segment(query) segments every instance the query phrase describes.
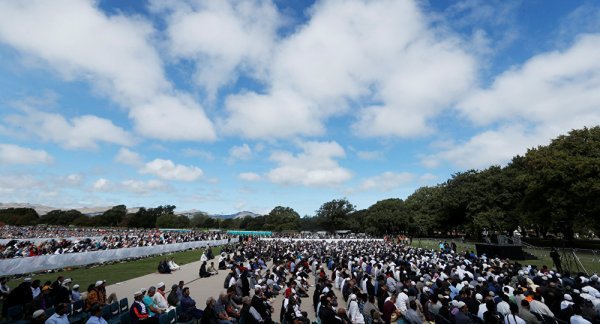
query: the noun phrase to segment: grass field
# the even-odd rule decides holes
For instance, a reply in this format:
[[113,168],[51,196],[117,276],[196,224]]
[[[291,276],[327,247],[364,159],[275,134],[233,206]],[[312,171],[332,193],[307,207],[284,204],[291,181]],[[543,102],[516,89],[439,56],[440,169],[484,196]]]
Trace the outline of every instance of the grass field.
[[[108,285],[113,284],[156,272],[159,261],[169,257],[173,257],[175,262],[180,265],[186,264],[199,260],[202,252],[204,249],[189,250],[165,255],[150,257],[132,261],[125,261],[117,263],[101,265],[103,264],[82,268],[66,268],[61,271],[49,273],[37,274],[31,278],[41,280],[42,284],[47,280],[54,281],[60,274],[66,278],[72,278],[73,282],[80,285],[80,291],[85,291],[88,285],[94,283],[99,280],[106,280]],[[222,247],[212,247],[213,255],[218,255]],[[12,282],[11,286],[15,287],[22,281],[19,279]]]
[[[554,266],[552,260],[549,256],[549,249],[534,249],[524,248],[524,251],[536,256],[538,259],[524,260],[518,260],[519,263],[526,265],[535,265],[539,267],[545,265],[551,268]],[[589,273],[600,272],[600,257],[591,253],[580,251],[576,253],[582,264]],[[438,249],[439,241],[424,239],[414,239],[412,244],[413,246],[428,249]],[[460,242],[460,240],[456,240],[457,248],[460,251],[475,251],[474,243],[465,242],[465,243]],[[563,266],[565,266],[565,262],[563,260]]]

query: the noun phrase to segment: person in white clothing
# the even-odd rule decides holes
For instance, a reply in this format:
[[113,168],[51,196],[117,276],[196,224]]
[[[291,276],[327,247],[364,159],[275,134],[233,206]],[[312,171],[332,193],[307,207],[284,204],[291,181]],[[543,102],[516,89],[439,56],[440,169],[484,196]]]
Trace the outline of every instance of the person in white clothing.
[[180,267],[180,266],[176,264],[174,260],[172,259],[174,258],[171,258],[168,263],[168,265],[171,271],[175,271],[181,268]]
[[363,314],[360,311],[358,306],[357,297],[355,294],[350,294],[349,298],[348,309],[348,315],[351,320],[353,324],[364,324],[365,322]]
[[395,304],[397,309],[405,316],[408,309],[408,306],[409,298],[405,291],[401,291],[398,295]]

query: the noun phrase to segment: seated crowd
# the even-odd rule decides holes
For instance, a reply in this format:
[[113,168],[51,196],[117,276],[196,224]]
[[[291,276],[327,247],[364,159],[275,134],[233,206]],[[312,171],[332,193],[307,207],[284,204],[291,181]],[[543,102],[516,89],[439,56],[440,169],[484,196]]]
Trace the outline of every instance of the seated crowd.
[[[600,323],[600,283],[596,275],[588,276],[581,273],[558,273],[546,267],[525,266],[514,262],[476,255],[467,251],[459,253],[450,249],[430,250],[409,247],[384,240],[359,241],[297,241],[283,239],[279,240],[249,240],[242,242],[233,250],[223,250],[219,256],[217,267],[205,253],[201,259],[200,278],[217,274],[220,270],[226,272],[221,293],[208,297],[202,305],[190,296],[190,288],[181,280],[168,290],[163,282],[132,293],[134,299],[125,315],[129,322],[158,323],[168,316],[175,316],[175,322],[197,321],[204,324],[269,323],[303,324],[315,322],[322,324],[423,323]],[[83,296],[70,286],[66,279],[59,278],[56,282],[43,284],[28,281],[4,295],[6,305],[23,304],[33,322],[37,311],[54,307],[58,317],[65,316],[61,304],[85,297],[84,310],[89,312],[88,318],[94,320],[103,313],[102,309],[117,296],[107,297],[103,281],[98,282]],[[3,292],[7,284],[5,279],[0,285]]]
[[[103,234],[105,235],[86,238],[72,238],[54,239],[50,233],[57,232],[64,234],[77,234],[75,233],[56,230],[49,231],[41,230],[46,227],[40,227],[39,232],[49,235],[47,240],[27,240],[25,236],[18,240],[14,239],[4,244],[0,244],[0,259],[7,258],[13,258],[32,257],[41,255],[75,253],[91,251],[106,250],[133,247],[138,247],[210,240],[219,240],[230,236],[219,233],[210,233],[199,231],[176,232],[153,229],[128,229],[124,228],[114,229],[109,229],[105,232],[95,232],[95,234]],[[5,226],[0,228],[0,238],[15,238],[15,227],[5,230]],[[27,226],[26,234],[38,237],[36,231]]]

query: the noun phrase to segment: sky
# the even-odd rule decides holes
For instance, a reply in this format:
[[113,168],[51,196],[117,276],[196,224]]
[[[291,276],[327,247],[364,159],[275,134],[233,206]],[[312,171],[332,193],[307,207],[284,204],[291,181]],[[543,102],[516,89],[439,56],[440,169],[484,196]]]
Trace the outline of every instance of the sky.
[[577,128],[600,125],[600,5],[597,1],[529,0],[406,1],[401,0],[293,1],[276,0],[136,1],[106,0],[0,1],[0,202],[42,204],[63,208],[124,205],[131,207],[173,204],[180,211],[195,209],[212,213],[233,213],[245,210],[266,214],[276,206],[290,206],[303,215],[313,215],[324,202],[345,197],[360,210],[386,198],[406,198],[419,187],[442,183],[457,172],[507,164],[512,157]]

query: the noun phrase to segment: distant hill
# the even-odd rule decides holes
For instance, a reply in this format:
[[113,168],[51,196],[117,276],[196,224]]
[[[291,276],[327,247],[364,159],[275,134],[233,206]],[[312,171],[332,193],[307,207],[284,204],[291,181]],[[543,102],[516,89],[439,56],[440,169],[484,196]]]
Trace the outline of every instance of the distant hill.
[[234,219],[241,218],[249,216],[255,218],[253,217],[263,216],[252,212],[247,211],[243,211],[234,214],[224,215],[208,215],[214,218],[225,219]]
[[[37,204],[21,203],[0,203],[0,209],[17,208],[31,208],[35,210],[40,216],[44,215],[53,210],[69,210],[74,209],[80,211],[83,215],[93,216],[100,215],[114,206],[96,207],[91,207],[69,208],[60,208]],[[134,213],[138,211],[141,207],[133,207],[127,209],[129,213]]]
[[[33,208],[40,216],[44,215],[53,210],[68,210],[75,209],[88,216],[96,216],[101,214],[113,207],[114,206],[96,207],[64,208],[60,208],[37,204],[21,203],[0,203],[0,209],[17,208]],[[226,215],[218,214],[210,214],[206,212],[194,209],[181,212],[174,212],[177,214],[186,216],[191,218],[192,217],[199,214],[219,219],[233,219],[242,218],[247,216],[254,217],[261,216],[261,215],[248,211],[244,211],[233,214]],[[133,207],[127,209],[129,213],[135,213],[142,207]]]

